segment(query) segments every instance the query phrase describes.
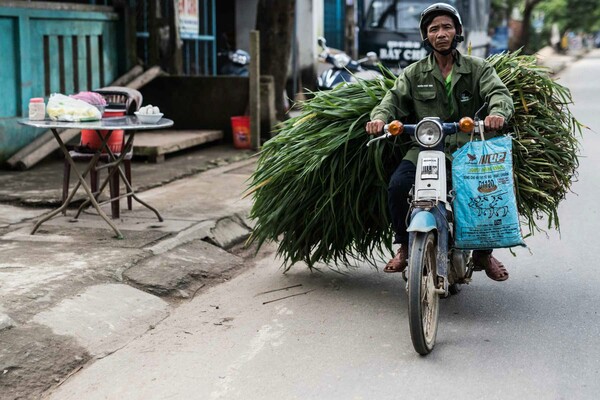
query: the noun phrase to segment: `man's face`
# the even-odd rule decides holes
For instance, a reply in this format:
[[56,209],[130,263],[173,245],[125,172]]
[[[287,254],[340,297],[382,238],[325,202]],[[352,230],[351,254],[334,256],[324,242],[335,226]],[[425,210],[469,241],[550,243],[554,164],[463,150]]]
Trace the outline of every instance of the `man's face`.
[[453,40],[456,34],[456,31],[453,19],[449,16],[445,15],[441,15],[434,18],[427,28],[427,37],[430,43],[436,50],[441,51],[450,49]]

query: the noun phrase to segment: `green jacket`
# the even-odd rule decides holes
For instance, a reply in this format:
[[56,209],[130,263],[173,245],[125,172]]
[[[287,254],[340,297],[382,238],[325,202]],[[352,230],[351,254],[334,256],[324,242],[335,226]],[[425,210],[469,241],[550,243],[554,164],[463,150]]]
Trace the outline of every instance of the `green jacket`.
[[[370,116],[371,120],[378,119],[388,122],[394,119],[399,119],[406,123],[415,123],[426,117],[438,117],[445,122],[455,122],[466,116],[474,117],[476,111],[487,101],[489,110],[481,112],[482,119],[488,114],[501,115],[508,121],[515,111],[509,91],[498,76],[494,68],[485,59],[462,55],[457,52],[457,61],[453,66],[452,73],[450,106],[443,77],[435,61],[433,54],[407,67],[397,79],[392,89],[385,95],[380,104],[373,109]],[[451,154],[471,139],[469,134],[459,133],[446,138],[446,154]],[[419,148],[414,139],[411,147],[404,158],[416,164],[418,156]],[[489,138],[495,135],[485,135]]]

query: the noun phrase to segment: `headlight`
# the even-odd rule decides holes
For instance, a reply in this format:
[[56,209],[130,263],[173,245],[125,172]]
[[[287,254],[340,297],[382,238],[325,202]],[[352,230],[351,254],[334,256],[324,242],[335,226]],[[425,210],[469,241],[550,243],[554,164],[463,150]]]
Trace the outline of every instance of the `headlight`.
[[416,128],[415,137],[418,143],[423,146],[429,148],[437,146],[443,138],[442,130],[443,130],[442,126],[438,119],[424,119],[418,123]]
[[344,53],[339,53],[334,55],[333,56],[333,63],[335,67],[341,69],[347,66],[350,61],[351,60],[349,56]]

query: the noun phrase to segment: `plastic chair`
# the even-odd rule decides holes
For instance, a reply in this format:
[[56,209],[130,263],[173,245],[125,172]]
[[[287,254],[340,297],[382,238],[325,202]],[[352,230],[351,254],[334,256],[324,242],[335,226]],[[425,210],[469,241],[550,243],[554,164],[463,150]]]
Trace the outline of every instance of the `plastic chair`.
[[[107,109],[125,111],[125,115],[131,115],[141,107],[143,98],[140,92],[134,89],[122,87],[107,87],[101,89],[93,90],[103,96],[107,102]],[[97,150],[81,145],[76,149],[69,152],[74,161],[88,161],[93,157]],[[112,175],[109,184],[109,188],[110,198],[117,198],[119,195],[120,183],[118,170],[113,172],[113,167],[108,167],[108,173]],[[67,199],[69,190],[70,170],[70,164],[65,160],[64,167],[62,200],[63,202]],[[99,177],[98,170],[94,164],[90,171],[90,184],[91,190],[94,195],[98,195]],[[125,171],[125,175],[131,186],[132,179],[131,168],[131,162],[133,154],[132,148],[124,157],[123,162]],[[111,203],[111,215],[114,220],[120,218],[120,201],[116,200]],[[97,162],[109,162],[111,157],[106,153],[102,153]],[[128,195],[127,200],[128,210],[132,210],[132,196]],[[123,135],[122,142],[120,148],[123,149],[125,144],[125,136]],[[113,152],[117,158],[120,156],[120,152]],[[66,209],[63,213],[66,215]]]

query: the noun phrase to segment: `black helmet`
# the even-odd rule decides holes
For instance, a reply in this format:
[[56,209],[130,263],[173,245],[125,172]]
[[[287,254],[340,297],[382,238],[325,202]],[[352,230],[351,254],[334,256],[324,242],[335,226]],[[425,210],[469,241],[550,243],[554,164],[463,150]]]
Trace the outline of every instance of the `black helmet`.
[[452,6],[446,3],[436,3],[429,6],[422,12],[419,25],[422,38],[426,45],[429,45],[427,38],[427,28],[434,18],[440,15],[447,15],[451,17],[455,24],[456,33],[455,39],[456,43],[464,41],[464,37],[462,36],[463,28],[461,17],[457,10]]

